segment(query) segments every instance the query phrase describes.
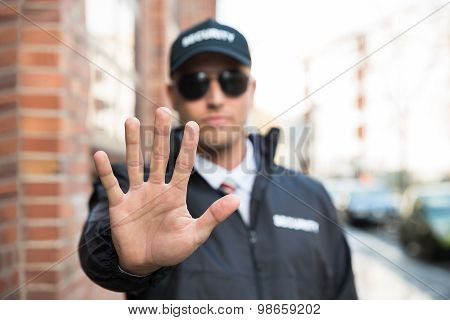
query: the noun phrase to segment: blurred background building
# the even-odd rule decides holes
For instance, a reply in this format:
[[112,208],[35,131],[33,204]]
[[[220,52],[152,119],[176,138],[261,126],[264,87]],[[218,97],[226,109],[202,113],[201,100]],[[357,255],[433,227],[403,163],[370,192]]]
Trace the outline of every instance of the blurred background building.
[[[278,163],[323,179],[340,179],[379,180],[400,193],[411,183],[435,182],[450,179],[450,128],[449,81],[450,31],[448,6],[416,24],[442,5],[442,1],[399,0],[382,2],[346,0],[340,2],[320,0],[305,4],[299,1],[175,0],[0,0],[0,298],[33,299],[122,298],[123,295],[103,290],[88,280],[80,268],[76,249],[82,225],[87,215],[87,206],[94,172],[92,154],[99,149],[105,150],[113,161],[123,161],[125,149],[123,126],[126,117],[136,115],[144,125],[151,125],[155,106],[168,104],[165,94],[169,46],[180,30],[208,17],[214,17],[241,30],[249,40],[253,59],[253,74],[257,80],[256,104],[248,124],[263,132],[275,125],[282,129],[281,144],[277,154]],[[372,271],[374,257],[365,257],[354,266],[360,283],[380,284],[379,275],[387,269],[380,264]],[[392,294],[389,298],[426,298],[434,295],[412,292],[412,287],[398,285],[410,296]],[[361,291],[368,298],[383,298],[383,287],[369,292],[366,285]],[[382,251],[386,249],[378,240],[367,240]],[[436,271],[438,283],[450,273]],[[391,283],[400,278],[391,271],[388,278]],[[429,269],[421,269],[424,275],[430,275]]]
[[41,0],[10,0],[0,2],[0,297],[31,299],[121,298],[122,295],[103,290],[89,281],[80,268],[76,249],[82,224],[87,216],[87,202],[91,191],[92,153],[100,148],[108,152],[114,160],[123,159],[124,151],[123,122],[129,116],[137,114],[144,124],[149,124],[155,106],[152,102],[162,105],[166,104],[164,88],[167,64],[168,46],[179,30],[206,18],[215,16],[215,1],[201,0],[101,0]]
[[[265,129],[271,126],[280,126],[287,135],[278,157],[284,165],[302,169],[298,160],[293,162],[289,155],[296,141],[305,125],[310,128],[308,143],[304,152],[310,163],[309,172],[319,177],[354,176],[364,173],[391,179],[393,184],[400,185],[402,179],[419,182],[440,180],[450,175],[450,105],[448,92],[450,81],[449,67],[450,42],[449,13],[448,6],[428,16],[446,2],[440,1],[410,1],[404,0],[379,2],[348,0],[337,2],[321,0],[306,4],[287,0],[277,2],[278,17],[273,17],[274,3],[270,1],[251,1],[226,0],[218,2],[217,18],[239,28],[248,36],[254,61],[253,72],[258,83],[256,94],[256,111],[252,124]],[[297,128],[297,134],[290,134],[288,128]],[[257,5],[259,14],[249,16]]]

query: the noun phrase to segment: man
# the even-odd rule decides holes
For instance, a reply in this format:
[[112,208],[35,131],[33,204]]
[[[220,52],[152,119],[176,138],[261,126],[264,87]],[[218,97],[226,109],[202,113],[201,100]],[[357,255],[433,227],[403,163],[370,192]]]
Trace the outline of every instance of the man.
[[93,155],[100,180],[94,184],[94,192],[89,202],[90,213],[82,234],[79,251],[82,267],[93,281],[107,289],[126,292],[129,299],[355,299],[356,295],[349,250],[328,194],[320,183],[306,176],[278,166],[273,162],[278,131],[272,131],[266,136],[248,135],[244,128],[255,90],[255,80],[250,76],[251,59],[246,39],[236,30],[210,19],[183,32],[172,45],[170,61],[171,82],[168,86],[169,97],[184,126],[171,131],[171,114],[168,108],[158,108],[155,113],[155,130],[149,166],[142,167],[139,133],[140,125],[136,118],[129,118],[125,124],[126,146],[126,164],[111,166],[106,154],[100,151]]

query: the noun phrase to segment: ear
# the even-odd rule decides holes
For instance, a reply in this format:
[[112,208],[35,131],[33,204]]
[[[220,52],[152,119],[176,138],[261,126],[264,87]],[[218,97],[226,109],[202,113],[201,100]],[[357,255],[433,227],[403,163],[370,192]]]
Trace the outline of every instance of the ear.
[[250,89],[249,87],[250,93],[249,91],[251,103],[249,105],[249,110],[253,108],[254,95],[256,88],[256,80],[253,78],[251,78],[250,83]]
[[252,93],[253,95],[256,89],[256,79],[252,78],[252,84],[251,82],[252,89]]
[[178,111],[178,103],[176,103],[176,89],[173,84],[169,83],[166,86],[166,93],[169,99],[170,104],[172,108],[176,111]]

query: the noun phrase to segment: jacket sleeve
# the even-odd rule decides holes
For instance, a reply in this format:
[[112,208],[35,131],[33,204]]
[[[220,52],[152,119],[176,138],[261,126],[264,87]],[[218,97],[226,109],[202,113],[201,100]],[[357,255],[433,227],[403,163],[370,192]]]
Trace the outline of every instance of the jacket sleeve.
[[321,194],[322,202],[325,208],[326,214],[329,220],[324,223],[327,225],[327,234],[329,237],[326,245],[330,262],[333,285],[330,299],[338,299],[349,300],[358,299],[354,281],[350,249],[344,234],[344,229],[339,220],[333,203],[326,189],[321,184]]
[[[143,277],[135,276],[122,271],[119,267],[118,262],[118,257],[112,241],[110,227],[108,199],[105,190],[98,178],[93,185],[94,190],[89,201],[89,214],[82,231],[78,251],[81,265],[84,271],[91,280],[102,287],[113,291],[124,292],[129,292],[141,290],[156,284],[167,275],[171,268],[162,268],[148,276]],[[128,189],[128,179],[125,164],[113,165],[113,170],[114,174],[118,180],[120,186],[125,193]]]

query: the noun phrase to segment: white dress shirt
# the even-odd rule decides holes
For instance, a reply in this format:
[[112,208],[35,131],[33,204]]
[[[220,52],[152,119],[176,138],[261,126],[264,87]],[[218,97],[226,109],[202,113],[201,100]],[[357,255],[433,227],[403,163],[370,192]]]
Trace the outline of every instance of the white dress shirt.
[[256,165],[254,157],[254,152],[252,143],[247,138],[246,145],[246,152],[243,161],[236,167],[231,170],[228,170],[208,160],[197,154],[194,165],[195,170],[201,175],[212,188],[219,189],[223,182],[233,183],[236,189],[234,193],[240,198],[239,212],[244,222],[248,225],[250,221],[250,204],[251,194],[256,174]]

